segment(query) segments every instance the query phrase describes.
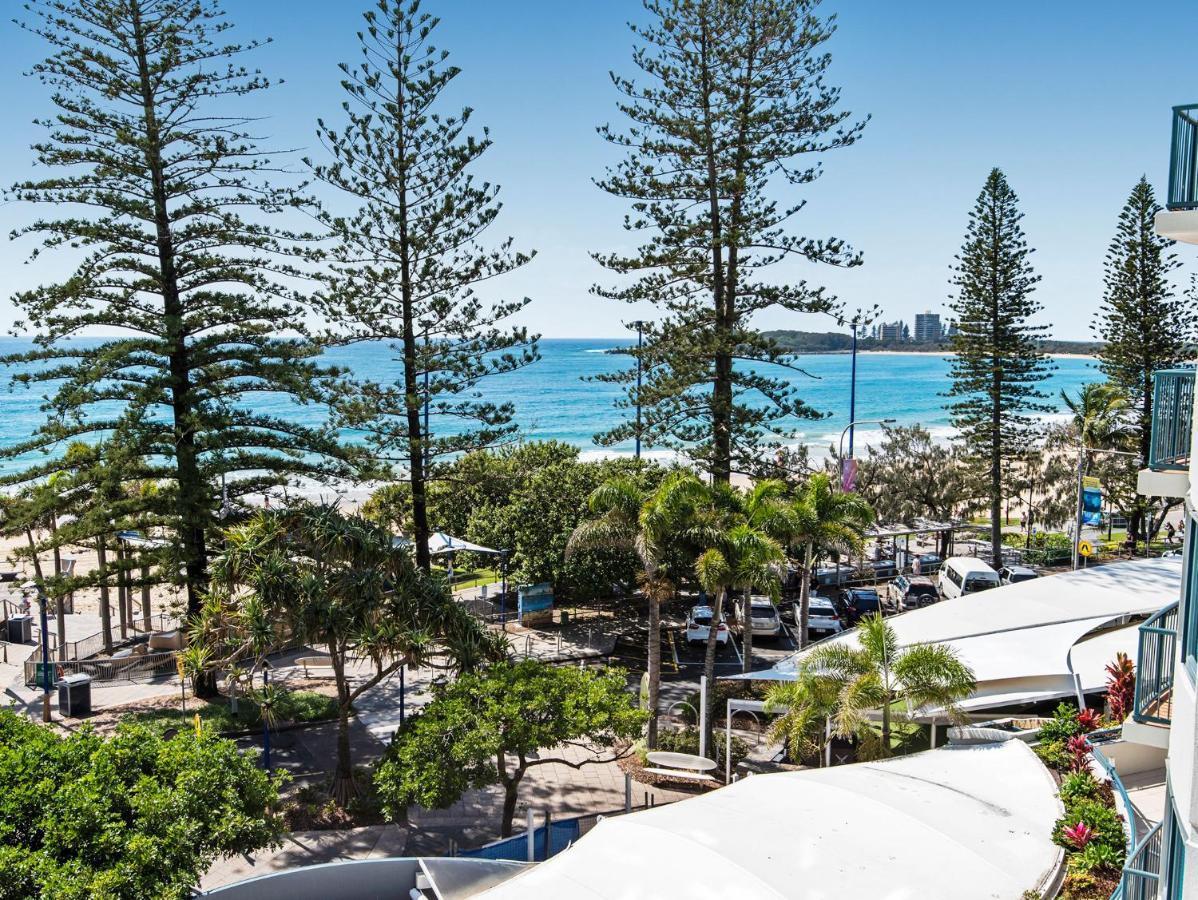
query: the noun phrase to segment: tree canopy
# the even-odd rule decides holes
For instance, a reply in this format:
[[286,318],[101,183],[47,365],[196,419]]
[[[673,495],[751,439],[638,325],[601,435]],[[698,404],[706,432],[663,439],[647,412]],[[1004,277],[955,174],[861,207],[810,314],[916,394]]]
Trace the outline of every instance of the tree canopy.
[[[452,805],[467,789],[502,784],[505,795],[501,832],[510,835],[521,779],[531,767],[557,763],[575,768],[615,758],[628,749],[629,742],[639,735],[646,717],[627,690],[622,670],[599,671],[553,666],[534,660],[497,664],[481,672],[466,674],[439,690],[431,702],[398,730],[385,759],[376,767],[375,784],[390,816],[399,818],[412,802],[431,809]],[[554,755],[570,745],[588,749],[582,760]]]
[[185,730],[169,740],[148,727],[123,724],[112,738],[102,738],[86,728],[64,738],[7,710],[0,710],[0,860],[4,873],[0,896],[90,900],[94,898],[187,898],[211,863],[218,858],[255,851],[274,843],[282,824],[270,811],[277,802],[278,777],[270,777],[258,767],[255,757],[241,753],[232,741],[220,739],[207,730]]

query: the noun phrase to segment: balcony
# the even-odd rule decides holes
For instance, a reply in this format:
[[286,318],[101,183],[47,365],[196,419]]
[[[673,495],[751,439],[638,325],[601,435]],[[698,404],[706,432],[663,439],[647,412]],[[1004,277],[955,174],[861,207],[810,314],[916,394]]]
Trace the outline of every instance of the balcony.
[[1157,371],[1154,376],[1152,433],[1148,469],[1139,472],[1138,493],[1148,496],[1183,497],[1188,489],[1195,388],[1195,370],[1191,368]]
[[1157,232],[1166,237],[1190,243],[1198,243],[1198,104],[1173,107],[1172,141],[1166,209],[1157,214],[1155,224]]
[[1139,646],[1133,714],[1135,722],[1167,725],[1171,724],[1171,706],[1179,615],[1179,603],[1174,603],[1160,610],[1139,627]]

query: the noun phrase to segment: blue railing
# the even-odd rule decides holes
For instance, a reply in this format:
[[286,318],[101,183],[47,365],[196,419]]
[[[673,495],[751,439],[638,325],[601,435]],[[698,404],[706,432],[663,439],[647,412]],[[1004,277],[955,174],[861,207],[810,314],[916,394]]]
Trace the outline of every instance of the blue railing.
[[1191,368],[1159,371],[1154,373],[1153,416],[1149,465],[1153,470],[1183,470],[1188,468],[1191,440],[1195,377],[1195,370]]
[[1167,203],[1168,210],[1183,210],[1198,209],[1198,104],[1173,107],[1172,147],[1171,151]]
[[1162,703],[1170,697],[1174,682],[1174,672],[1179,612],[1179,602],[1174,603],[1160,610],[1139,627],[1139,644],[1133,716],[1137,722],[1170,725],[1170,717],[1162,713]]
[[1162,823],[1156,823],[1129,854],[1124,867],[1120,883],[1111,896],[1111,900],[1158,900],[1160,889],[1163,836]]
[[[533,838],[534,861],[542,862],[570,846],[580,835],[582,818],[550,822],[547,831],[544,825],[534,829]],[[529,839],[526,831],[512,837],[493,842],[482,847],[458,851],[456,856],[492,860],[528,861]]]

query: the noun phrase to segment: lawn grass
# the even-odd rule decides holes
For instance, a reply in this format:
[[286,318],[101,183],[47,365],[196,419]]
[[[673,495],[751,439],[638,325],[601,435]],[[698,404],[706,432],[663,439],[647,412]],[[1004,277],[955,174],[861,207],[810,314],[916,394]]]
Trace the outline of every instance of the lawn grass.
[[[452,586],[454,590],[468,589],[501,581],[500,573],[495,569],[486,567],[481,567],[473,569],[454,569],[454,581]],[[447,570],[434,567],[433,571],[444,576],[448,574]]]

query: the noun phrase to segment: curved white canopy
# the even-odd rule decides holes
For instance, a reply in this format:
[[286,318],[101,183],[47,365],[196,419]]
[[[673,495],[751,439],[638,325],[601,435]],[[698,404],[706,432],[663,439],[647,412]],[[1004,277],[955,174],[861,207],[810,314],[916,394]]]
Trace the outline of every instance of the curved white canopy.
[[754,776],[694,799],[602,821],[570,849],[479,896],[488,900],[675,900],[725,900],[877,898],[883,900],[1014,900],[1044,884],[1055,869],[1059,852],[1049,839],[1059,808],[1052,777],[1024,743],[1014,742],[967,747],[952,746],[899,759],[800,772]]
[[[1088,639],[1086,635],[1136,616],[1150,614],[1174,601],[1180,591],[1182,566],[1179,557],[1127,561],[1038,578],[944,601],[887,619],[902,646],[933,642],[949,644],[974,672],[978,683],[975,694],[961,705],[965,710],[978,711],[1023,704],[1102,689],[1105,666],[1120,650],[1135,659],[1138,638],[1135,628],[1117,628]],[[793,680],[804,650],[768,669],[736,677],[766,680]],[[855,629],[830,638],[828,642],[856,642]]]

